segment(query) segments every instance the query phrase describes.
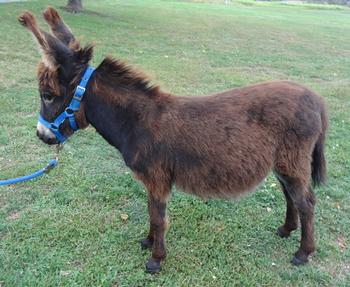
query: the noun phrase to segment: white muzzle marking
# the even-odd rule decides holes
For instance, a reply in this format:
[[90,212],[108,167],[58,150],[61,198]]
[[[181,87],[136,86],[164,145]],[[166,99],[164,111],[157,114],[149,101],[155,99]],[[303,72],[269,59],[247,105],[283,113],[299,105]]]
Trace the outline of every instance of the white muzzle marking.
[[48,138],[55,138],[55,136],[51,130],[43,125],[42,123],[38,122],[37,126],[37,130],[40,135],[43,135]]

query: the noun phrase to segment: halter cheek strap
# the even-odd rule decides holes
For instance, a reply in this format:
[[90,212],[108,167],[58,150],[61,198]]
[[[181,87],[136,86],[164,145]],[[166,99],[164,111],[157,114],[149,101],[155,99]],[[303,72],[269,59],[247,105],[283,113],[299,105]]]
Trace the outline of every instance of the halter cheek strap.
[[51,123],[47,121],[39,114],[39,122],[46,127],[50,129],[60,143],[64,143],[68,138],[59,131],[60,127],[67,118],[71,128],[75,133],[79,128],[75,117],[75,113],[80,109],[81,102],[83,98],[87,85],[95,69],[93,67],[89,66],[85,71],[81,80],[75,91],[72,99],[68,107]]

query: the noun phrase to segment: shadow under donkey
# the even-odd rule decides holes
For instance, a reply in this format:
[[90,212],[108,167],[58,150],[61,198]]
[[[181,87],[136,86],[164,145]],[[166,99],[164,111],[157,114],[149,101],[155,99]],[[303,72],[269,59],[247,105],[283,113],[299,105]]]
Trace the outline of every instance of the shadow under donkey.
[[[149,235],[141,241],[142,248],[151,248],[152,254],[146,265],[147,271],[153,273],[161,271],[161,262],[166,256],[164,239],[167,227],[166,206],[173,184],[185,191],[205,198],[233,198],[253,190],[272,170],[280,182],[287,204],[285,223],[277,231],[281,237],[286,237],[301,224],[301,243],[291,262],[296,265],[306,263],[309,255],[315,251],[314,234],[314,214],[315,198],[309,179],[316,185],[324,183],[326,176],[326,163],[324,155],[325,136],[328,123],[324,101],[321,97],[309,89],[293,82],[285,81],[268,82],[230,90],[214,95],[191,97],[175,96],[151,85],[146,77],[119,60],[106,57],[96,69],[87,85],[81,108],[75,114],[79,127],[83,129],[90,125],[106,140],[120,151],[126,164],[148,190],[148,207],[150,219]],[[19,18],[20,23],[31,31],[41,47],[43,57],[38,66],[38,77],[41,100],[41,116],[50,122],[67,107],[82,76],[92,57],[93,46],[82,47],[54,8],[49,7],[43,14],[53,34],[45,32],[37,26],[34,16],[26,11]],[[59,142],[48,128],[38,124],[37,134],[45,143],[52,144]],[[68,123],[64,123],[59,131],[67,137],[73,134]]]

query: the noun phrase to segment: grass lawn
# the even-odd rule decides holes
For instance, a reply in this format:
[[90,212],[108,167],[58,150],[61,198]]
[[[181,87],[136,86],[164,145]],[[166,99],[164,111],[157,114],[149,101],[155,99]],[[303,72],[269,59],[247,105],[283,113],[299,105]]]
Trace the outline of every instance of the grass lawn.
[[[0,187],[0,286],[256,286],[350,286],[350,35],[350,9],[335,6],[293,5],[239,1],[225,5],[220,1],[141,1],[83,0],[89,13],[74,15],[62,11],[61,14],[77,36],[85,43],[92,41],[96,44],[95,66],[108,54],[127,60],[150,74],[154,81],[173,93],[191,95],[210,93],[248,84],[274,79],[290,79],[309,86],[327,99],[330,117],[330,127],[327,144],[327,157],[329,165],[329,185],[317,190],[316,227],[317,251],[307,266],[295,267],[288,263],[299,244],[300,230],[285,240],[275,236],[275,230],[284,221],[285,205],[284,198],[275,179],[269,176],[257,192],[236,202],[217,200],[206,201],[175,191],[169,205],[170,229],[167,236],[168,257],[160,274],[154,276],[144,273],[145,264],[150,252],[140,250],[138,240],[147,234],[148,220],[145,191],[125,166],[118,152],[110,146],[91,128],[76,135],[66,145],[61,155],[59,166],[49,175],[39,180],[8,187]],[[37,0],[0,5],[0,179],[22,175],[42,167],[55,152],[35,137],[39,101],[36,77],[36,65],[40,57],[31,35],[17,23],[16,17],[24,10],[31,10],[38,16],[49,1],[57,7],[65,5],[66,0],[52,1]]]

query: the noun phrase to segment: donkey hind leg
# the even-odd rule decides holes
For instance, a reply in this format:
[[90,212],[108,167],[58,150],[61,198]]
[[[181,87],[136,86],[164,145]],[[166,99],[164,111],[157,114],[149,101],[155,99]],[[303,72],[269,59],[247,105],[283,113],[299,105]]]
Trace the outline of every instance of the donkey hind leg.
[[296,177],[284,177],[283,182],[285,185],[287,191],[299,214],[301,226],[301,241],[299,249],[295,254],[291,262],[292,264],[297,265],[305,264],[308,260],[308,256],[315,251],[314,234],[314,216],[315,196],[311,188],[305,183],[306,181]]
[[167,227],[166,207],[167,201],[168,196],[170,192],[170,188],[166,193],[156,194],[152,194],[153,190],[149,190],[148,208],[149,212],[150,220],[150,230],[149,234],[147,238],[141,241],[142,246],[152,248],[152,257],[147,261],[146,266],[146,271],[153,274],[161,271],[161,261],[165,259],[166,255],[165,244],[165,235]]
[[277,229],[277,233],[280,237],[284,238],[289,237],[290,233],[298,228],[298,211],[293,202],[286,188],[286,186],[281,179],[278,178],[279,181],[286,199],[287,208],[286,209],[285,223]]

